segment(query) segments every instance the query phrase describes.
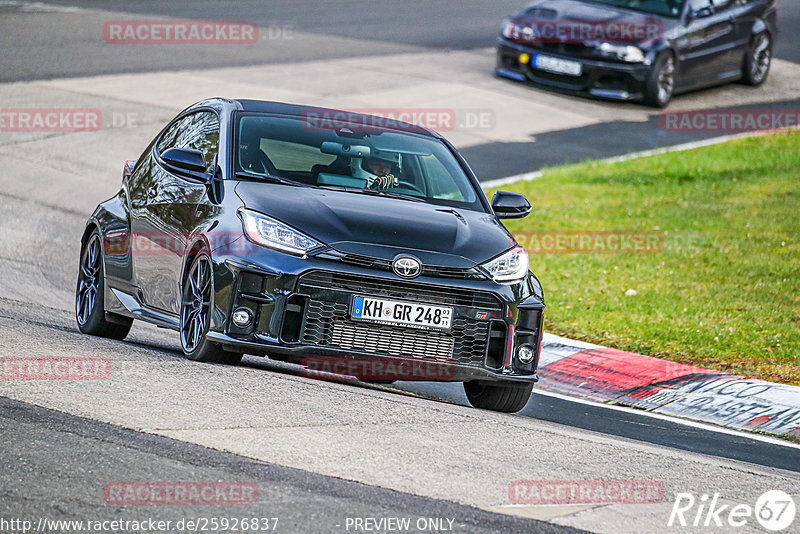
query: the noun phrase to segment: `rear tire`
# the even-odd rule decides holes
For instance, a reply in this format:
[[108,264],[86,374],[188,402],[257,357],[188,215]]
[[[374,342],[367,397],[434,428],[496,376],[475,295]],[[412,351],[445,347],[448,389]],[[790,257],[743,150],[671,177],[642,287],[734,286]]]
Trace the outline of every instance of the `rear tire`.
[[108,321],[104,308],[104,268],[102,254],[103,250],[102,239],[99,231],[94,229],[81,250],[79,271],[76,289],[76,299],[75,304],[76,320],[80,331],[85,334],[119,340],[125,339],[131,328],[133,320],[122,316],[114,316],[114,321]]
[[524,408],[530,398],[533,387],[533,383],[497,382],[471,381],[464,383],[465,392],[469,401],[473,407],[508,413],[518,412]]
[[671,100],[674,93],[676,68],[675,57],[671,52],[668,51],[661,54],[657,59],[645,82],[644,97],[644,103],[649,106],[659,108],[665,108]]
[[767,79],[770,70],[772,57],[772,40],[769,33],[764,32],[754,37],[744,61],[742,82],[748,85],[756,87],[762,85]]
[[194,259],[183,283],[180,320],[180,336],[181,344],[184,354],[188,359],[200,362],[230,364],[238,364],[244,356],[240,353],[225,351],[221,346],[207,339],[213,305],[213,276],[211,262],[209,256],[204,253],[199,253]]

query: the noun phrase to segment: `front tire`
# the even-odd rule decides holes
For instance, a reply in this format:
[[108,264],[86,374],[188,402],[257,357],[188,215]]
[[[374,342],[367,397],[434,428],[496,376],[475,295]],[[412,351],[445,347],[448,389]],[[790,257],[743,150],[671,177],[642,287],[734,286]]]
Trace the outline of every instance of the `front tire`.
[[533,387],[533,383],[497,382],[471,381],[464,383],[465,392],[470,403],[473,407],[508,413],[518,412],[524,408],[530,398]]
[[213,278],[211,261],[208,255],[201,253],[194,257],[190,268],[183,283],[180,320],[180,341],[185,356],[191,360],[201,362],[231,364],[240,363],[243,354],[225,351],[222,347],[208,340],[206,336],[210,325],[210,319],[213,308]]
[[675,58],[671,52],[663,52],[657,59],[645,82],[644,97],[644,101],[646,105],[658,108],[665,108],[671,100],[674,93],[676,69]]
[[744,62],[742,82],[746,84],[755,87],[762,85],[767,79],[771,67],[772,51],[772,41],[771,36],[765,32],[756,36],[751,44]]
[[80,331],[85,334],[119,340],[125,339],[131,328],[133,320],[129,318],[120,316],[114,316],[114,321],[108,321],[104,308],[104,268],[102,254],[102,239],[99,231],[95,229],[90,235],[81,250],[80,265],[77,283],[75,305],[76,319]]

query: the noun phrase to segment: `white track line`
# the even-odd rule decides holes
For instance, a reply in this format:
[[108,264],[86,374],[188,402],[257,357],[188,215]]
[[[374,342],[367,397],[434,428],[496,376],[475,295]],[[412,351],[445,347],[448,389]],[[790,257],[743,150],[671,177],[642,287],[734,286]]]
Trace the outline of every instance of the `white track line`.
[[533,393],[551,397],[566,401],[623,412],[653,418],[707,431],[730,435],[794,449],[800,450],[800,444],[760,434],[737,430],[677,417],[665,415],[631,407],[607,404],[544,390],[540,388],[534,388]]
[[[756,137],[772,133],[791,130],[796,128],[789,128],[784,130],[768,131],[760,131],[748,132],[718,137],[655,149],[627,154],[597,161],[596,164],[609,164],[648,157],[661,154],[685,151],[724,143],[732,140],[745,138]],[[480,182],[482,188],[489,189],[518,182],[529,181],[542,177],[543,173],[540,171],[534,171],[499,179]]]
[[540,171],[531,172],[522,174],[484,182],[480,182],[480,184],[484,189],[497,187],[523,181],[530,181],[539,178],[544,174]]

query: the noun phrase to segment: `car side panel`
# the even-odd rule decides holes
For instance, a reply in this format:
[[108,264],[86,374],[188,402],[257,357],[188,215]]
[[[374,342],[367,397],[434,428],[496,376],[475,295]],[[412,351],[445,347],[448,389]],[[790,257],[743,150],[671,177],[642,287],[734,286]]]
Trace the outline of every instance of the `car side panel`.
[[693,88],[714,83],[724,77],[725,73],[730,70],[735,39],[735,24],[730,18],[730,12],[725,11],[694,20],[689,23],[685,39],[685,43],[682,47],[680,82],[682,88]]

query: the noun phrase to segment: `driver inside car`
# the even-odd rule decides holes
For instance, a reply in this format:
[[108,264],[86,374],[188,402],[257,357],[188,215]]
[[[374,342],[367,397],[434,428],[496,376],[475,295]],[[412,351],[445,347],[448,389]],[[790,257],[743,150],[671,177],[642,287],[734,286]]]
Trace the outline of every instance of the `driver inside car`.
[[377,190],[397,187],[399,183],[398,177],[392,172],[394,167],[399,166],[399,155],[375,151],[370,157],[364,158],[352,158],[351,163],[351,172],[353,177],[365,179],[367,189]]
[[243,170],[259,174],[276,175],[277,171],[275,166],[260,146],[262,138],[256,131],[251,130],[249,131],[243,131],[240,143],[240,164]]

